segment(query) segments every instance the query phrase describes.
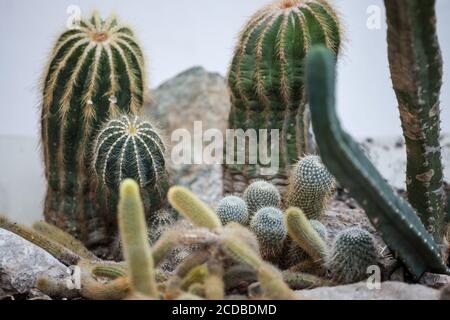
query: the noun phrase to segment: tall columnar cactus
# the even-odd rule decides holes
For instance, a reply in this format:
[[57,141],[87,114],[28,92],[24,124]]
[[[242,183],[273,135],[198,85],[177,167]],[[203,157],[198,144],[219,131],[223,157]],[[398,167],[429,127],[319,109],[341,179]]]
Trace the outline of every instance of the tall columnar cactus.
[[284,221],[283,212],[277,208],[267,207],[259,210],[253,217],[250,224],[250,227],[257,237],[262,257],[266,260],[276,263],[282,250],[287,234],[287,230]]
[[118,208],[118,216],[120,236],[121,236],[124,257],[127,263],[131,287],[135,292],[155,298],[158,298],[158,292],[156,286],[154,270],[154,263],[150,246],[148,242],[146,225],[143,204],[140,196],[139,187],[137,183],[131,179],[125,179],[120,186],[120,198]]
[[166,195],[168,188],[168,177],[165,167],[165,147],[161,137],[150,121],[145,120],[137,116],[123,115],[107,122],[101,129],[96,138],[93,149],[92,167],[101,186],[106,192],[103,204],[111,214],[116,212],[119,186],[124,179],[131,178],[138,182],[144,204],[146,215],[152,218],[165,202]]
[[338,234],[334,240],[330,255],[327,259],[326,263],[331,272],[332,279],[339,283],[348,283],[357,282],[367,278],[368,274],[367,272],[368,267],[377,264],[377,252],[371,235],[366,231],[357,227],[353,227],[351,228],[345,229]]
[[334,180],[332,176],[322,163],[319,156],[310,155],[301,159],[294,168],[290,176],[289,187],[287,197],[287,207],[291,206],[300,208],[309,219],[314,219],[321,220],[325,212],[326,206],[334,188]]
[[388,52],[392,81],[399,105],[400,116],[406,145],[407,157],[407,177],[406,181],[408,200],[416,210],[427,229],[440,244],[445,233],[445,193],[443,187],[443,173],[441,159],[441,148],[439,139],[440,131],[440,115],[439,96],[442,83],[442,58],[436,31],[435,0],[405,0],[393,1],[385,0],[388,26]]
[[259,180],[252,183],[246,188],[244,192],[243,197],[247,205],[250,218],[260,209],[266,207],[279,207],[281,204],[281,196],[277,188],[272,184],[263,180]]
[[[311,46],[320,43],[338,53],[341,41],[341,27],[336,12],[326,0],[279,0],[258,11],[242,30],[229,71],[228,78],[232,105],[229,117],[229,129],[255,129],[259,139],[265,139],[258,129],[268,129],[270,134],[271,129],[279,130],[279,141],[280,157],[279,161],[280,169],[276,175],[267,177],[280,186],[285,186],[290,167],[299,157],[312,152],[312,142],[309,136],[309,117],[304,86],[304,59]],[[225,178],[224,185],[226,193],[243,192],[239,190],[243,180],[246,186],[253,178],[262,176],[260,165],[246,164],[226,164],[224,168]],[[268,142],[269,149],[273,146]]]
[[101,212],[96,208],[90,174],[90,155],[95,134],[102,123],[119,112],[136,114],[142,109],[145,84],[143,55],[131,29],[120,23],[116,17],[112,15],[105,20],[101,19],[98,13],[94,13],[89,19],[83,19],[78,26],[62,33],[57,40],[50,57],[47,69],[43,79],[43,92],[41,122],[41,135],[45,166],[45,174],[48,184],[44,213],[47,221],[59,226],[80,238],[86,243],[93,244],[104,240],[107,227],[111,221],[107,212]]
[[332,51],[320,46],[313,49],[309,56],[307,64],[307,88],[311,106],[312,124],[322,160],[329,170],[342,185],[346,187],[363,208],[373,224],[381,233],[385,242],[390,248],[398,253],[399,257],[409,269],[414,276],[419,277],[426,271],[441,273],[450,272],[443,262],[439,248],[427,231],[410,205],[402,198],[396,195],[351,136],[344,132],[336,115],[335,104],[335,58]]

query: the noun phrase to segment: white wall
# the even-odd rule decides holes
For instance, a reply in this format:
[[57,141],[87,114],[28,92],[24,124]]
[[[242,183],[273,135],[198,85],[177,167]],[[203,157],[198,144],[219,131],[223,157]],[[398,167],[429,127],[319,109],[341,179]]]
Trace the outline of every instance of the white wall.
[[[248,17],[269,0],[180,0],[165,1],[157,0],[37,0],[33,1],[17,0],[0,0],[0,38],[2,42],[0,53],[0,135],[29,137],[28,139],[16,138],[0,138],[0,211],[8,206],[11,214],[20,215],[40,212],[41,191],[32,192],[32,186],[42,185],[38,149],[35,144],[38,138],[39,104],[39,90],[38,81],[55,37],[64,27],[69,15],[66,11],[70,5],[78,5],[85,15],[97,8],[104,16],[113,11],[134,27],[146,54],[150,83],[154,86],[194,65],[202,65],[207,69],[225,74],[238,32]],[[347,42],[343,58],[339,66],[339,113],[346,129],[356,137],[375,136],[389,136],[401,134],[399,118],[394,94],[391,88],[387,61],[386,36],[383,0],[334,0],[342,13],[345,24]],[[450,28],[450,0],[437,0],[439,35],[445,63],[444,86],[442,92],[442,125],[445,132],[450,132],[450,38],[447,33]],[[366,10],[371,4],[381,7],[382,21],[380,30],[369,30],[366,26],[368,16]],[[10,196],[5,201],[1,191],[7,184]],[[28,202],[19,205],[21,198]],[[11,181],[15,181],[14,188],[10,187]],[[23,147],[15,144],[24,143]]]

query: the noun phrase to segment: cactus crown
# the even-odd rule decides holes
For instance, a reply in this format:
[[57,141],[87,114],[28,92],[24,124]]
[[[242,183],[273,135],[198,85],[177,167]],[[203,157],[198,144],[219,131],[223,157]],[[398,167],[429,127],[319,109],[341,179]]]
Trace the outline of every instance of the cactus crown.
[[225,225],[230,222],[235,222],[239,223],[244,226],[248,224],[248,218],[249,220],[248,214],[247,207],[244,200],[236,196],[227,196],[219,201],[216,211],[223,225]]
[[377,264],[377,254],[373,239],[369,232],[357,227],[353,227],[344,230],[339,233],[333,243],[331,254],[327,262],[327,264],[331,272],[333,279],[341,283],[347,283],[356,282],[364,279],[367,275],[367,267]]
[[252,183],[247,187],[244,193],[244,199],[247,205],[248,211],[251,216],[255,214],[259,209],[266,207],[279,207],[281,203],[281,197],[279,192],[277,188],[272,184],[262,180],[260,180]]
[[326,203],[330,196],[334,187],[334,178],[328,170],[322,163],[320,157],[313,155],[309,155],[301,159],[294,168],[293,172],[290,179],[287,203],[288,206],[293,206],[301,209],[309,219],[321,219],[324,213]]

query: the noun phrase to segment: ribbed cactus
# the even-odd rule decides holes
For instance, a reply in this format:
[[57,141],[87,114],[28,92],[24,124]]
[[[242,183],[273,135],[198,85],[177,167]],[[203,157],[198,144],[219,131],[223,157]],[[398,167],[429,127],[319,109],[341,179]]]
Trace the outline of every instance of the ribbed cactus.
[[[289,168],[298,158],[313,151],[312,141],[309,136],[309,118],[304,87],[304,59],[312,44],[322,43],[337,53],[340,49],[341,37],[341,27],[336,12],[326,0],[279,0],[259,10],[250,20],[241,32],[228,75],[228,84],[230,88],[232,105],[229,117],[229,129],[255,129],[259,139],[263,137],[258,129],[269,129],[268,136],[271,129],[279,130],[280,170],[273,176],[266,177],[279,186],[286,186]],[[243,192],[239,189],[243,180],[247,185],[253,178],[262,176],[260,165],[242,164],[226,164],[224,168],[225,178],[224,185],[226,193]],[[272,147],[269,137],[268,149]]]
[[442,84],[443,68],[443,63],[436,30],[435,0],[403,0],[393,1],[385,0],[388,28],[388,47],[391,76],[398,102],[401,122],[406,145],[407,161],[406,181],[408,200],[416,210],[426,228],[433,236],[436,242],[441,243],[445,234],[446,225],[444,221],[445,215],[445,194],[443,186],[443,174],[441,158],[440,133],[440,114],[439,97]]
[[154,298],[158,298],[158,292],[156,286],[154,264],[152,254],[148,240],[143,204],[140,196],[139,187],[137,183],[131,179],[126,179],[121,183],[120,190],[120,196],[118,210],[119,229],[122,242],[123,254],[127,264],[131,288],[136,292]]
[[137,114],[142,108],[145,85],[144,64],[141,50],[130,28],[120,23],[116,17],[112,15],[105,20],[101,19],[98,13],[94,13],[89,19],[82,19],[79,27],[65,31],[58,38],[51,54],[47,69],[43,78],[43,92],[41,122],[41,135],[45,166],[45,174],[48,184],[44,213],[46,220],[70,232],[91,245],[105,241],[107,227],[114,218],[106,212],[100,212],[96,206],[90,172],[90,156],[95,134],[99,128],[109,117],[114,116],[119,112]]
[[396,195],[364,153],[357,143],[346,133],[342,129],[335,110],[335,58],[333,52],[321,46],[311,50],[306,68],[308,95],[311,107],[312,122],[315,136],[323,162],[343,187],[347,188],[351,194],[365,210],[374,227],[378,229],[387,245],[393,250],[397,252],[399,257],[417,279],[426,271],[440,273],[450,272],[444,263],[438,246],[429,234],[412,208],[404,199]]
[[146,216],[152,218],[165,202],[166,195],[168,188],[168,177],[165,167],[165,148],[162,138],[151,122],[134,115],[123,115],[107,122],[100,130],[95,140],[92,159],[92,168],[104,193],[104,198],[101,203],[110,214],[116,213],[119,185],[124,179],[131,178],[138,182],[143,200]]
[[377,264],[377,252],[371,235],[366,231],[357,227],[353,227],[344,230],[339,233],[334,240],[330,255],[326,263],[331,272],[332,279],[339,283],[351,283],[360,281],[368,277],[367,270],[368,267]]
[[319,156],[309,155],[298,161],[291,174],[289,181],[289,186],[286,203],[287,207],[299,207],[309,219],[314,219],[321,220],[325,213],[326,206],[334,188],[334,180],[332,176],[322,163]]
[[243,197],[247,205],[248,211],[251,218],[259,209],[266,207],[279,207],[281,204],[281,196],[277,188],[272,184],[263,180],[259,180],[252,183],[245,189]]
[[284,221],[283,212],[277,208],[267,207],[259,210],[253,217],[250,224],[250,228],[255,234],[258,240],[262,257],[266,260],[276,263],[281,252],[287,235],[287,230]]
[[240,198],[236,196],[227,196],[220,200],[217,207],[216,212],[220,219],[223,225],[225,225],[230,222],[235,222],[239,223],[244,226],[248,224],[249,217],[247,207],[245,201]]

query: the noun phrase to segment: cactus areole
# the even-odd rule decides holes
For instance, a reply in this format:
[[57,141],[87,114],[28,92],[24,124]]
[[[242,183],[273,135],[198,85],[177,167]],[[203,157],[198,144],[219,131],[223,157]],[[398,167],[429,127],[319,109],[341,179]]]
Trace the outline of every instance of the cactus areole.
[[[278,173],[264,177],[280,187],[286,186],[288,169],[298,158],[313,151],[313,146],[309,132],[309,116],[304,86],[304,63],[306,55],[312,45],[323,44],[338,54],[341,41],[341,26],[335,11],[325,0],[285,0],[276,2],[259,10],[250,20],[241,32],[228,74],[228,85],[230,89],[232,105],[229,116],[229,127],[233,129],[256,130],[259,144],[262,148],[260,139],[264,139],[258,129],[279,130],[279,144],[280,156]],[[226,193],[242,192],[242,186],[263,175],[261,164],[246,164],[227,164],[224,168]],[[272,146],[269,137],[267,150],[271,150]]]
[[145,84],[144,77],[144,64],[142,54],[131,29],[119,23],[115,15],[103,20],[95,13],[88,19],[82,19],[78,26],[63,32],[57,40],[50,57],[48,66],[43,79],[43,91],[41,125],[42,146],[45,164],[45,174],[48,184],[44,213],[46,220],[68,231],[90,245],[94,246],[106,240],[109,224],[115,221],[115,217],[97,209],[94,187],[90,177],[90,157],[95,134],[108,118],[119,113],[137,114],[142,108]]

